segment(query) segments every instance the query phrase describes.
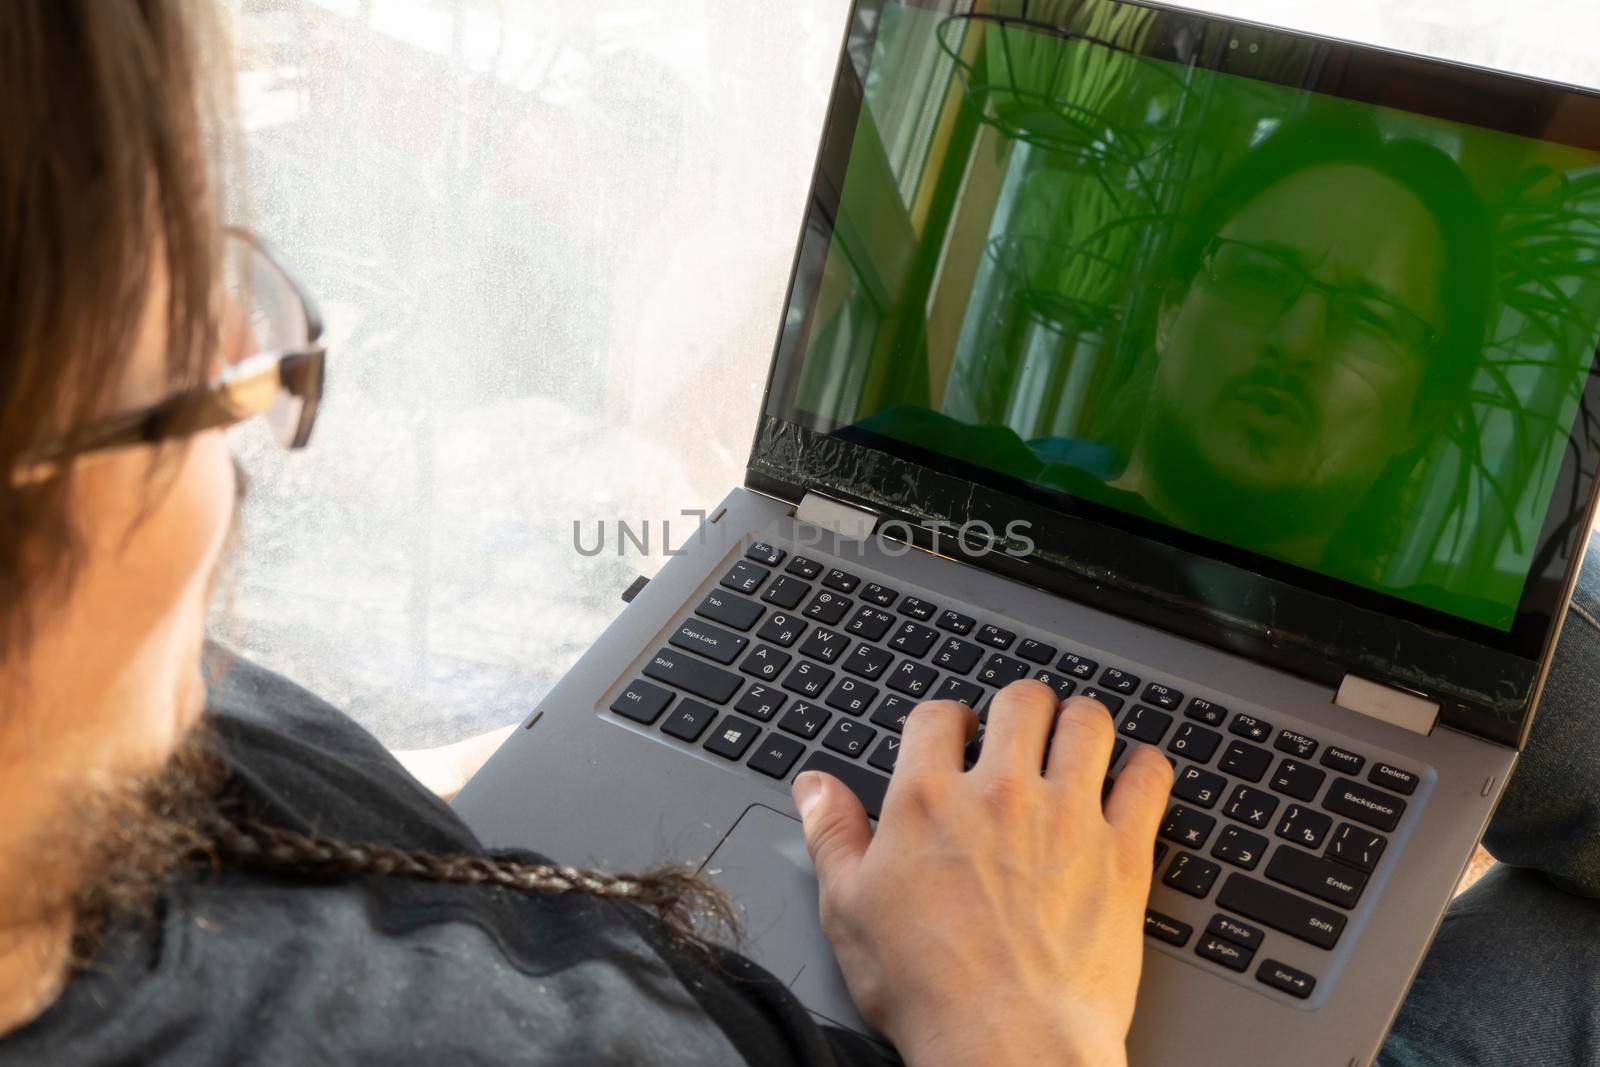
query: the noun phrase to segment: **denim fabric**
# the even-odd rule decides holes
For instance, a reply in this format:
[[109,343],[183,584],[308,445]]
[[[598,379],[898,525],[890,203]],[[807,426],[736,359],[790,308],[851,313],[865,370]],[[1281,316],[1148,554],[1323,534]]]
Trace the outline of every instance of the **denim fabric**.
[[1600,545],[1593,544],[1566,621],[1529,742],[1483,842],[1501,864],[1452,904],[1378,1060],[1383,1067],[1420,1067],[1437,1064],[1600,1064],[1600,859]]

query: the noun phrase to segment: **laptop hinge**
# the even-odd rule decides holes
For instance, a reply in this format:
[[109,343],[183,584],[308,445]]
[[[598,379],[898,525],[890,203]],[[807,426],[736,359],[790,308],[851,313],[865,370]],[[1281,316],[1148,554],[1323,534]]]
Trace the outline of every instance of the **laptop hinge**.
[[795,510],[795,518],[812,525],[835,532],[838,536],[851,540],[864,540],[874,532],[879,518],[878,513],[868,509],[834,500],[820,495],[813,491],[807,491]]
[[1417,694],[1347,673],[1333,702],[1339,706],[1425,736],[1431,733],[1440,711],[1440,705]]

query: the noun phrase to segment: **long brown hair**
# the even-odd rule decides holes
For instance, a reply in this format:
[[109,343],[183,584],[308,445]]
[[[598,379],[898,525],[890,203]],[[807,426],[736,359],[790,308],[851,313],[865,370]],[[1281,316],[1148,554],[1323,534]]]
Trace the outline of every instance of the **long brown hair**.
[[[0,344],[0,664],[20,659],[30,629],[29,606],[50,602],[68,588],[84,549],[69,512],[72,471],[37,486],[15,488],[9,475],[20,456],[47,436],[80,434],[107,407],[151,294],[152,256],[159,256],[168,282],[165,316],[172,392],[203,383],[220,331],[220,173],[231,159],[228,53],[210,0],[5,0],[0,6]],[[579,893],[634,902],[655,910],[675,933],[692,939],[696,918],[708,914],[731,931],[728,903],[714,886],[680,867],[627,875],[468,856],[441,856],[307,837],[236,814],[183,839],[219,861],[320,879],[383,876],[538,892]]]

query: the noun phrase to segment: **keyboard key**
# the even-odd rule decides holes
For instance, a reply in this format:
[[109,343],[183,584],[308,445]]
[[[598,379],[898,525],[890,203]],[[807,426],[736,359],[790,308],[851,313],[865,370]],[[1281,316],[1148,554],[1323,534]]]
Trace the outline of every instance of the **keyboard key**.
[[1279,804],[1278,798],[1266,792],[1241,785],[1235,788],[1223,810],[1225,815],[1259,829],[1266,828]]
[[977,621],[972,617],[952,610],[946,610],[939,615],[935,624],[938,628],[962,635],[970,634]]
[[982,643],[1002,650],[1009,649],[1016,639],[1016,633],[990,624],[986,624],[980,627],[975,635],[975,639]]
[[894,616],[874,607],[864,605],[859,608],[846,627],[846,631],[865,640],[874,641],[880,640],[896,621]]
[[1274,832],[1281,838],[1295,842],[1309,849],[1318,848],[1332,825],[1332,820],[1321,812],[1294,803],[1286,809]]
[[1407,796],[1414,794],[1419,779],[1417,775],[1399,768],[1381,762],[1374,765],[1368,777],[1368,781]]
[[769,721],[787,700],[786,696],[770,686],[758,683],[751,686],[735,705],[735,710],[763,722]]
[[919,621],[927,621],[935,616],[938,612],[937,606],[914,597],[908,597],[902,601],[899,612]]
[[787,653],[768,645],[759,645],[747,656],[739,668],[741,672],[768,681],[775,679],[793,658]]
[[812,585],[789,575],[779,575],[773,583],[760,595],[763,601],[785,609],[795,609],[812,590]]
[[947,677],[928,699],[951,700],[966,704],[975,709],[981,704],[986,690],[976,684],[954,677]]
[[861,591],[861,599],[879,607],[890,607],[898,597],[898,592],[876,583],[868,583]]
[[716,710],[696,700],[686,698],[681,700],[664,721],[661,727],[662,731],[670,736],[692,743],[698,739],[716,716]]
[[1160,829],[1160,836],[1180,845],[1195,849],[1202,849],[1216,823],[1216,818],[1176,804],[1168,813]]
[[838,721],[823,739],[823,747],[854,758],[864,754],[877,732],[872,728],[854,720],[844,719]]
[[845,678],[835,685],[825,701],[829,706],[853,715],[863,714],[871,705],[879,692],[877,688],[850,678]]
[[1386,845],[1386,839],[1373,831],[1347,823],[1341,823],[1330,842],[1325,855],[1330,859],[1337,860],[1369,874],[1374,870]]
[[873,724],[897,733],[903,730],[906,717],[916,707],[916,702],[891,694],[885,696],[882,702],[869,719]]
[[1124,698],[1105,691],[1097,687],[1085,687],[1081,692],[1082,696],[1094,699],[1101,703],[1112,715],[1116,715],[1122,708],[1125,702]]
[[820,626],[815,628],[801,645],[799,650],[800,654],[831,664],[841,656],[849,644],[849,639],[835,631]]
[[1188,722],[1181,724],[1173,739],[1167,746],[1169,751],[1198,763],[1207,763],[1214,754],[1222,739],[1222,735]]
[[804,744],[776,733],[769,733],[746,764],[759,772],[778,779],[784,778],[805,749]]
[[1098,669],[1098,664],[1094,661],[1086,659],[1074,653],[1069,652],[1063,655],[1057,665],[1058,669],[1080,681],[1088,680],[1093,678]]
[[892,647],[909,656],[919,657],[925,654],[932,646],[938,635],[937,631],[913,622],[905,622],[888,642]]
[[1185,851],[1178,851],[1174,857],[1163,879],[1163,884],[1195,897],[1205,898],[1221,871],[1220,866]]
[[976,675],[978,681],[996,688],[1001,688],[1010,683],[1026,677],[1029,669],[1026,663],[994,652]]
[[1186,943],[1194,931],[1189,925],[1148,908],[1145,915],[1145,933],[1169,944],[1181,947]]
[[830,713],[820,706],[803,701],[796,701],[778,721],[779,728],[789,733],[809,739],[814,739],[821,731],[831,717]]
[[763,542],[758,541],[753,543],[746,551],[746,558],[756,563],[771,567],[780,564],[787,554],[784,550]]
[[1229,727],[1230,732],[1261,744],[1265,744],[1271,736],[1273,731],[1271,724],[1241,713],[1235,716]]
[[715,725],[703,748],[727,759],[735,761],[741,759],[751,744],[760,733],[760,728],[753,723],[733,715],[726,715]]
[[1188,708],[1185,713],[1186,717],[1199,721],[1212,726],[1221,726],[1228,713],[1228,709],[1203,698],[1196,697],[1191,700]]
[[1139,678],[1114,667],[1108,667],[1101,676],[1099,684],[1104,690],[1126,696],[1131,695],[1137,690],[1140,682]]
[[1225,881],[1216,899],[1217,906],[1324,949],[1333,949],[1346,924],[1346,917],[1328,908],[1240,873],[1231,873]]
[[740,676],[698,660],[686,653],[662,648],[644,668],[644,675],[718,704],[725,704],[743,684]]
[[888,778],[867,770],[858,764],[824,751],[812,750],[802,767],[802,771],[819,770],[837,777],[859,797],[870,818],[877,818],[880,814],[889,782]]
[[1196,954],[1202,957],[1221,964],[1229,969],[1240,972],[1246,971],[1255,951],[1208,933],[1197,943]]
[[847,594],[854,592],[860,582],[860,577],[836,568],[828,571],[824,576],[822,580],[823,585],[829,588]]
[[1181,706],[1184,695],[1180,692],[1158,683],[1152,682],[1147,686],[1141,699],[1148,704],[1166,711],[1175,711]]
[[900,744],[900,738],[892,735],[886,735],[877,745],[868,760],[869,765],[892,775],[895,768]]
[[783,613],[774,613],[756,634],[758,639],[788,648],[808,628],[809,624],[797,617]]
[[1076,686],[1075,680],[1051,669],[1042,669],[1034,673],[1034,678],[1051,687],[1055,692],[1058,700],[1064,700],[1071,696]]
[[1108,765],[1108,768],[1117,764],[1118,759],[1122,756],[1128,745],[1127,739],[1120,737],[1115,737],[1113,749]]
[[1054,646],[1029,639],[1024,639],[1017,648],[1017,655],[1036,664],[1048,665],[1053,661],[1058,651]]
[[[1170,849],[1168,844],[1159,840],[1154,843],[1153,856],[1153,868],[1159,868],[1162,861]],[[1111,788],[1114,783],[1108,777],[1106,786],[1102,793],[1102,804],[1109,793]]]
[[697,653],[722,664],[731,663],[749,643],[749,639],[696,620],[691,619],[682,623],[669,639],[669,644]]
[[1220,776],[1193,766],[1189,766],[1177,775],[1171,791],[1172,795],[1207,809],[1213,808],[1221,798],[1227,784],[1225,779]]
[[885,649],[859,642],[854,649],[843,661],[841,669],[869,680],[876,680],[893,659],[893,654]]
[[820,576],[824,567],[819,563],[802,556],[794,556],[784,570],[806,580],[814,580]]
[[1158,744],[1170,726],[1173,720],[1171,715],[1137,704],[1117,727],[1119,733],[1150,744]]
[[783,687],[808,698],[818,698],[834,676],[834,672],[817,664],[802,661],[793,668],[782,682]]
[[815,596],[804,610],[803,614],[808,618],[816,620],[828,625],[837,625],[853,604],[848,598],[824,590]]
[[1264,959],[1256,973],[1257,980],[1302,1000],[1309,997],[1315,985],[1316,979],[1312,976],[1273,959]]
[[894,690],[919,699],[925,698],[938,674],[933,668],[908,660],[903,660],[888,674],[887,685]]
[[945,640],[934,654],[932,662],[943,669],[964,675],[973,669],[983,654],[982,649],[976,644],[952,637]]
[[719,583],[740,593],[753,594],[771,573],[768,569],[745,560],[738,560]]
[[764,609],[759,604],[721,590],[712,590],[695,610],[697,615],[741,631],[747,631],[760,617]]
[[1273,757],[1268,750],[1257,748],[1240,741],[1235,741],[1230,743],[1218,765],[1219,770],[1254,783],[1260,782],[1271,764]]
[[1280,751],[1292,755],[1301,760],[1309,760],[1315,753],[1319,746],[1319,742],[1306,735],[1291,730],[1285,729],[1280,732],[1273,746]]
[[1225,825],[1211,851],[1211,855],[1247,870],[1254,870],[1270,844],[1267,838],[1232,825]]
[[1264,931],[1258,928],[1219,913],[1213,916],[1206,928],[1207,933],[1253,951],[1261,946],[1264,939]]
[[1269,784],[1270,788],[1300,800],[1309,801],[1314,799],[1326,777],[1325,771],[1294,760],[1284,759],[1280,763]]
[[1336,778],[1323,801],[1323,806],[1329,811],[1386,832],[1394,830],[1405,809],[1405,802],[1397,799],[1391,794],[1374,789],[1346,778]]
[[1331,745],[1324,752],[1320,761],[1323,766],[1345,774],[1353,776],[1359,774],[1366,762],[1365,757]]
[[1368,876],[1345,865],[1284,845],[1275,851],[1264,872],[1267,878],[1346,909],[1354,908],[1366,884]]
[[610,706],[610,710],[629,719],[648,725],[653,724],[673,699],[673,694],[666,690],[641,680],[633,680]]

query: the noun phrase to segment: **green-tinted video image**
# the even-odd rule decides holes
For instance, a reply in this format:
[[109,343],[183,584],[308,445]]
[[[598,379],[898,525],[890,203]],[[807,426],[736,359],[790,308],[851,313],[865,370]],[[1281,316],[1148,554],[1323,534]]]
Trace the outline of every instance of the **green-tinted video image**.
[[885,3],[866,86],[866,95],[795,402],[827,425],[853,425],[1508,631],[1530,569],[1600,333],[1600,156],[1563,146],[1363,104],[1243,76],[1310,81],[1318,56],[1232,43],[1227,75],[1148,57],[1157,12],[1105,2],[1033,0],[1028,17],[1066,24],[1074,38],[983,15],[1020,12],[1020,5],[989,5],[974,16]]

